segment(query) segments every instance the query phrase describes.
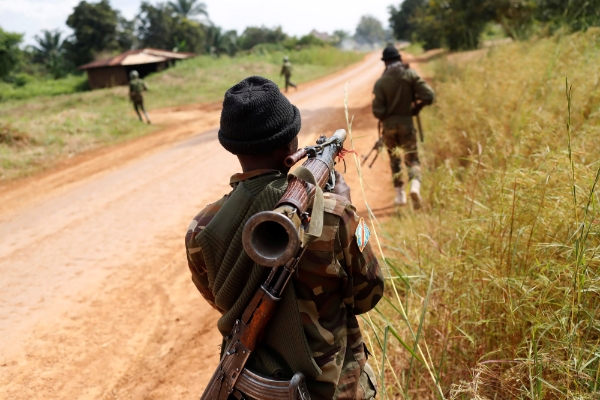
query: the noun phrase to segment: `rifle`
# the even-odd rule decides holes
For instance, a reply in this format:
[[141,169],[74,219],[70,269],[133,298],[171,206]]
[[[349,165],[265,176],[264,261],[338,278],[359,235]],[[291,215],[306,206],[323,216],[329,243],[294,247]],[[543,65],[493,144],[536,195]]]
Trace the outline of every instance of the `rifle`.
[[423,130],[420,116],[420,112],[423,106],[423,104],[417,102],[416,96],[414,91],[413,89],[412,106],[413,116],[416,116],[419,135],[421,143],[424,143],[424,134]]
[[[275,399],[311,400],[302,373],[297,372],[290,381],[273,380],[244,368],[248,359],[260,341],[280,299],[291,277],[296,270],[308,244],[321,235],[323,224],[323,189],[333,190],[335,183],[334,165],[336,157],[341,154],[347,131],[339,129],[329,139],[322,135],[315,146],[309,146],[299,150],[285,160],[286,165],[291,167],[303,158],[309,157],[302,165],[288,175],[288,187],[273,210],[257,213],[248,220],[242,232],[242,243],[247,254],[259,265],[272,268],[266,280],[257,291],[228,337],[228,344],[217,367],[200,400],[227,400],[230,395],[240,399],[245,395],[253,397]],[[307,212],[312,207],[312,216]]]
[[375,157],[373,159],[369,165],[369,168],[372,168],[373,165],[377,159],[380,151],[384,144],[382,135],[381,130],[381,121],[379,121],[378,124],[378,131],[379,137],[377,141],[374,145],[373,147],[367,155],[363,157],[362,163],[365,163],[374,151],[376,151]]
[[424,143],[424,134],[421,121],[420,115],[418,112],[416,116],[418,129],[419,131],[419,135],[421,143]]

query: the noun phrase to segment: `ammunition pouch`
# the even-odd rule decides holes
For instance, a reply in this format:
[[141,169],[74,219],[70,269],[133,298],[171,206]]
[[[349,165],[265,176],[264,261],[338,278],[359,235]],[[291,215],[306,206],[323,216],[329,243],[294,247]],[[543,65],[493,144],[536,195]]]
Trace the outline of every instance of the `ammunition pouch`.
[[233,395],[239,400],[310,400],[310,395],[307,389],[304,375],[299,372],[294,375],[290,381],[275,380],[244,368],[236,383]]

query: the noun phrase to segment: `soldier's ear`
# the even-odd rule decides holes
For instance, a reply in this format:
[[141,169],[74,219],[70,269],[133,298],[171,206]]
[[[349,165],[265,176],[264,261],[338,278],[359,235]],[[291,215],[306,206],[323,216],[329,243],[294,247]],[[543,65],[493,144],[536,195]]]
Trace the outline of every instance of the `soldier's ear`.
[[287,145],[288,149],[291,153],[295,152],[298,148],[298,136],[295,136],[293,140]]

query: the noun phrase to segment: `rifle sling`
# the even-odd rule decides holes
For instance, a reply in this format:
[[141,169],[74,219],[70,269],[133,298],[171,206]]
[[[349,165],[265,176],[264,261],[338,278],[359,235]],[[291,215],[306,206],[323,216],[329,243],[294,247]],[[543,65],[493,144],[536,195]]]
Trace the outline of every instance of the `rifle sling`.
[[[248,218],[260,211],[272,210],[281,197],[287,185],[287,176],[274,174],[262,176],[251,180],[240,182],[219,211],[203,231],[195,237],[202,249],[207,268],[210,288],[215,298],[217,306],[226,311],[219,321],[218,326],[224,338],[230,334],[236,321],[241,317],[257,290],[267,277],[269,270],[254,263],[244,251],[241,241],[241,232]],[[293,285],[288,285],[270,322],[263,341],[255,350],[248,362],[248,367],[267,376],[273,376],[279,371],[291,377],[294,372],[302,371],[306,377],[315,378],[322,373],[316,364],[304,333],[296,296]],[[288,343],[300,343],[292,348]]]
[[302,247],[306,247],[312,242],[321,236],[323,228],[324,204],[324,197],[322,189],[317,185],[316,180],[312,172],[308,169],[302,166],[300,166],[290,173],[288,176],[294,176],[315,186],[316,191],[312,207],[311,220],[308,230],[304,232],[301,239]]

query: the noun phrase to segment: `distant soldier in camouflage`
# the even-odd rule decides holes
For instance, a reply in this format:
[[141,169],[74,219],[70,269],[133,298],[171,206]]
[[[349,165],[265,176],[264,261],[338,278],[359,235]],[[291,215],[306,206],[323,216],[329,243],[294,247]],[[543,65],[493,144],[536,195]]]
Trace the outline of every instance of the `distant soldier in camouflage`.
[[148,90],[146,85],[144,81],[139,78],[139,73],[134,70],[130,72],[129,93],[130,98],[133,104],[140,121],[143,122],[142,115],[141,117],[140,110],[141,110],[145,116],[148,124],[151,123],[147,113],[144,107],[144,104],[142,92]]
[[373,91],[374,97],[372,105],[373,114],[380,120],[383,126],[383,140],[388,150],[396,194],[395,203],[402,206],[407,204],[407,197],[401,173],[402,160],[398,153],[398,147],[404,151],[404,162],[408,170],[408,175],[410,183],[410,196],[415,208],[421,208],[421,197],[420,193],[421,179],[420,163],[418,153],[416,131],[414,127],[412,117],[418,114],[424,106],[432,104],[434,97],[434,91],[414,70],[409,68],[402,62],[400,54],[396,48],[390,45],[384,49],[382,59],[385,63],[386,69],[382,76],[376,83]]
[[292,64],[287,56],[286,55],[283,59],[283,64],[280,75],[285,77],[285,90],[286,94],[289,86],[294,87],[297,91],[297,85],[291,82],[290,78],[291,78],[292,71],[293,67]]
[[[368,354],[356,316],[372,309],[383,295],[384,283],[381,269],[368,241],[359,248],[355,231],[365,225],[350,202],[350,190],[340,174],[336,174],[338,180],[334,192],[325,194],[324,228],[321,237],[309,245],[300,262],[298,273],[292,277],[292,284],[285,289],[292,298],[291,304],[285,305],[285,292],[260,345],[252,354],[245,367],[272,378],[288,380],[297,372],[303,372],[312,399],[373,399],[376,394],[375,378],[367,360]],[[205,299],[222,314],[217,326],[225,339],[270,270],[254,263],[245,252],[241,243],[241,232],[247,219],[258,212],[272,209],[286,189],[288,168],[283,160],[297,150],[301,121],[298,109],[285,98],[274,83],[262,77],[250,77],[229,89],[225,95],[218,138],[224,148],[237,156],[243,172],[233,175],[230,180],[231,192],[204,209],[192,220],[185,238],[188,263],[194,283]]]

